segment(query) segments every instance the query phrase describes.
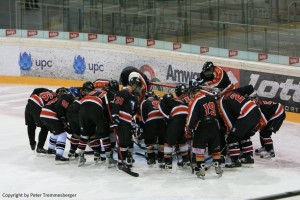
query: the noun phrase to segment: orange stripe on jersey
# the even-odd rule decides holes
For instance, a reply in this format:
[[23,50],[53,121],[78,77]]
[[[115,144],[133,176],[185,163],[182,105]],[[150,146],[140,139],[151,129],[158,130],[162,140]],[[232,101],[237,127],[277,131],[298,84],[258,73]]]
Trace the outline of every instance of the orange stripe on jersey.
[[120,119],[121,119],[127,122],[131,123],[132,121],[132,116],[129,114],[125,112],[121,111],[119,113]]
[[101,99],[95,96],[86,96],[80,101],[83,103],[88,102],[92,102],[102,107],[103,103]]
[[56,113],[51,110],[43,108],[41,111],[40,116],[40,117],[52,119],[58,120],[58,117]]
[[240,116],[237,118],[239,119],[244,117],[247,116],[247,115],[250,111],[256,107],[256,104],[252,101],[248,101],[247,103],[243,105],[240,112]]
[[207,82],[208,86],[216,86],[220,83],[223,78],[224,72],[221,68],[216,66],[214,70],[214,73],[215,77],[213,81],[211,81]]
[[146,121],[147,122],[154,119],[161,119],[165,117],[159,112],[161,111],[157,110],[153,110],[155,111],[151,111],[148,115]]
[[35,102],[35,103],[41,107],[45,106],[44,105],[43,100],[38,96],[34,94],[30,96],[30,99]]
[[280,104],[278,104],[278,107],[274,115],[271,115],[273,116],[269,119],[272,120],[276,118],[281,115],[284,111],[284,109],[282,105]]
[[182,106],[178,106],[174,108],[173,108],[170,114],[171,117],[176,116],[174,115],[185,114],[187,115],[188,114],[188,110],[187,106],[181,105]]
[[221,93],[221,95],[224,95],[234,89],[235,89],[235,87],[232,83],[230,84],[224,89],[223,90]]
[[221,117],[225,123],[225,124],[227,131],[227,132],[231,132],[230,131],[232,127],[232,126],[231,122],[226,114],[225,110],[222,105],[222,103],[224,96],[219,100],[218,99],[217,104],[220,112],[219,112]]

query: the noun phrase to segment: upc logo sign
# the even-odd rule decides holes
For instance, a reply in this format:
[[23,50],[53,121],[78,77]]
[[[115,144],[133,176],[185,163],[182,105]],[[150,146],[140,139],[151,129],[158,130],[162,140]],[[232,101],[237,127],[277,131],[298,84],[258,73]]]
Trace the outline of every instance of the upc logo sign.
[[200,48],[200,54],[201,54],[209,52],[209,47],[205,46],[201,47]]
[[147,42],[147,47],[152,46],[156,45],[155,44],[155,40],[148,39]]
[[126,37],[126,44],[129,44],[134,42],[134,38],[132,37]]
[[88,41],[97,39],[98,37],[98,35],[97,34],[89,33],[88,36]]
[[9,36],[17,34],[16,33],[16,29],[6,29],[6,36]]
[[238,55],[238,51],[236,50],[229,50],[229,57],[237,56]]
[[108,35],[108,42],[112,42],[117,40],[117,36],[113,35]]
[[79,38],[77,37],[79,37],[79,33],[77,32],[70,32],[69,35],[69,39]]
[[289,63],[290,65],[299,63],[299,57],[289,57]]
[[30,37],[38,35],[38,31],[36,30],[28,30],[27,32],[27,36]]
[[78,56],[76,56],[74,57],[73,66],[74,69],[76,74],[84,74],[86,67],[85,58],[80,56],[79,54]]
[[50,38],[51,38],[59,36],[59,32],[55,31],[49,31],[49,35],[48,33],[49,37]]
[[268,58],[268,54],[260,53],[258,55],[258,61],[267,60]]
[[31,69],[33,62],[31,56],[31,54],[26,53],[28,52],[22,52],[24,53],[20,53],[19,57],[19,61],[18,62],[21,70],[31,70]]
[[173,50],[176,50],[181,48],[181,43],[173,43]]

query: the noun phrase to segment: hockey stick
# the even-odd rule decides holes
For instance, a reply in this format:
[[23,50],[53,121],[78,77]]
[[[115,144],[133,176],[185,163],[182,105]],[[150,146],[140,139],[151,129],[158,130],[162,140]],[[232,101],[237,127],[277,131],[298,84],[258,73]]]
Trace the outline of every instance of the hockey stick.
[[190,165],[192,172],[193,175],[194,173],[193,160],[192,159],[193,155],[192,148],[193,142],[192,139],[189,143],[190,147],[190,153],[189,157],[190,161]]
[[[118,148],[118,153],[120,157],[122,162],[122,166],[121,170],[130,175],[134,177],[138,177],[139,175],[138,173],[134,172],[132,172],[130,168],[128,168],[124,162],[123,158],[122,157],[121,151],[120,149],[119,140],[117,136],[117,133],[115,128],[113,128],[114,135]],[[105,95],[105,100],[107,104],[108,113],[109,113],[110,120],[112,123],[112,119],[111,110],[109,104],[109,102],[107,98],[107,95]]]

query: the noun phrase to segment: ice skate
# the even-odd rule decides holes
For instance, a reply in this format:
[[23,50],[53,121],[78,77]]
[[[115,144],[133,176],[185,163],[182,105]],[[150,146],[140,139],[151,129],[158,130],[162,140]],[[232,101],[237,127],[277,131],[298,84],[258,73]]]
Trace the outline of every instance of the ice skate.
[[36,150],[37,156],[46,156],[47,154],[47,150],[43,148],[37,148]]
[[275,153],[273,149],[269,151],[264,154],[261,155],[260,158],[265,159],[275,159]]
[[58,164],[69,164],[69,158],[66,158],[62,156],[58,155],[56,155],[55,159],[55,163]]
[[198,178],[205,180],[205,165],[203,164],[201,164],[200,167],[195,167],[195,173]]
[[79,167],[85,164],[86,160],[86,158],[85,158],[83,153],[80,153],[79,156],[78,163],[78,167]]
[[47,155],[50,156],[55,156],[56,154],[56,150],[52,149],[49,148],[47,151]]
[[106,161],[106,157],[99,156],[101,155],[98,153],[94,153],[94,161],[96,165],[99,164],[104,164]]
[[116,166],[117,162],[117,161],[113,159],[113,152],[107,152],[106,155],[106,161],[108,165],[108,168],[111,168]]
[[76,150],[70,150],[68,154],[69,159],[74,159],[78,158],[79,154],[74,151]]
[[156,160],[153,158],[149,158],[147,161],[148,166],[152,167],[156,164]]
[[231,169],[234,170],[240,170],[242,166],[241,162],[238,158],[237,160],[235,160],[230,163],[225,164],[225,168]]
[[215,171],[218,176],[218,177],[222,177],[223,171],[220,166],[219,162],[214,162],[213,165],[215,167]]
[[252,168],[254,164],[254,160],[252,156],[250,155],[245,158],[241,158],[241,162],[243,167],[248,167]]
[[255,155],[259,155],[259,156],[266,153],[266,151],[265,147],[261,147],[257,149],[255,149]]

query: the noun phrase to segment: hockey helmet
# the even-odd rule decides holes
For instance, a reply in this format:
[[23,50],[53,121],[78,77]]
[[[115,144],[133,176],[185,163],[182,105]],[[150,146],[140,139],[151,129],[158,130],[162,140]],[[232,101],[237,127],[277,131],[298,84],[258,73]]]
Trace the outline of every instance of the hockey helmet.
[[57,89],[56,92],[57,95],[60,96],[68,93],[68,89],[64,87],[61,87]]
[[174,98],[172,93],[166,93],[168,94],[164,94],[162,99],[164,100],[172,98]]
[[117,80],[111,80],[110,82],[109,80],[108,88],[109,90],[114,91],[119,91],[119,84]]
[[188,92],[187,88],[185,84],[179,84],[181,85],[177,85],[175,89],[175,93],[177,97],[182,96],[180,95],[184,94]]
[[140,74],[136,72],[131,72],[133,73],[130,73],[128,80],[129,81],[129,85],[131,86],[136,85],[138,87],[142,87],[142,83],[140,79]]
[[81,94],[80,91],[80,89],[75,87],[71,87],[70,89],[69,87],[69,93],[73,95],[74,97],[79,99]]
[[88,93],[94,90],[95,88],[94,84],[92,82],[88,81],[84,83],[83,86],[83,91],[86,93]]
[[215,68],[214,64],[210,61],[208,61],[204,63],[202,70],[205,76],[210,76],[212,75]]
[[153,97],[154,99],[158,99],[158,96],[153,92],[155,91],[149,91],[145,93],[145,97],[146,99],[150,97]]

